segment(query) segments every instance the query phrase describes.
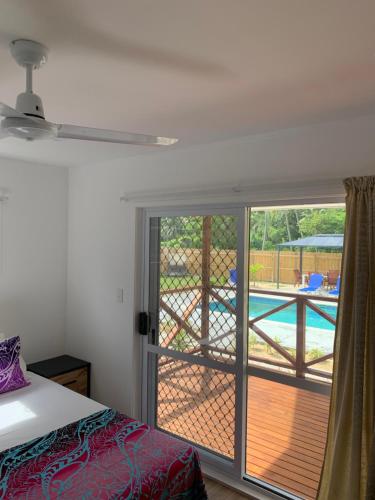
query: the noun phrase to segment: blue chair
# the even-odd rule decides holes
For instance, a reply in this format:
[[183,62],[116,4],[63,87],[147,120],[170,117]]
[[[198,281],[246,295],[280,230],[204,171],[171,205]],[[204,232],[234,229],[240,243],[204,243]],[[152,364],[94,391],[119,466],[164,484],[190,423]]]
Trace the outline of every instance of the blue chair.
[[316,273],[312,273],[314,274],[311,274],[308,287],[300,288],[299,291],[304,292],[314,292],[321,288],[323,281],[323,275]]
[[338,296],[340,292],[340,281],[341,283],[340,275],[337,280],[335,288],[330,291],[329,294],[331,295]]
[[236,268],[229,270],[230,278],[229,276],[229,281],[232,285],[236,285],[237,283],[237,272]]

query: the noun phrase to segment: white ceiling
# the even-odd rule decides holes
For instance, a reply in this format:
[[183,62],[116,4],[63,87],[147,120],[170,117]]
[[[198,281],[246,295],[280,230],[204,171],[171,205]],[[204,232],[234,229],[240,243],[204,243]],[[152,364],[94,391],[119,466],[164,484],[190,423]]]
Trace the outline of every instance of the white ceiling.
[[[14,106],[16,96],[24,87],[24,71],[9,57],[8,46],[10,40],[29,37],[50,47],[49,62],[35,76],[35,91],[43,98],[47,120],[176,137],[182,139],[177,148],[275,129],[375,112],[375,0],[366,0],[168,0],[0,0],[0,101]],[[0,155],[56,164],[77,165],[144,153],[139,147],[69,141],[28,143],[7,139],[0,142]]]

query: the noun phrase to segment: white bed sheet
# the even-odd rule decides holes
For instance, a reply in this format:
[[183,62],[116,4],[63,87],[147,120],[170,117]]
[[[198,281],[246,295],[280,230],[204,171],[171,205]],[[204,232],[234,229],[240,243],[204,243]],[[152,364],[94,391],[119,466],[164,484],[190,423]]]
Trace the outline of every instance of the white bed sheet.
[[47,433],[99,411],[106,409],[106,407],[92,400],[70,390],[54,382],[27,371],[27,377],[31,381],[31,385],[18,390],[0,395],[0,451],[19,445],[35,438],[43,436]]

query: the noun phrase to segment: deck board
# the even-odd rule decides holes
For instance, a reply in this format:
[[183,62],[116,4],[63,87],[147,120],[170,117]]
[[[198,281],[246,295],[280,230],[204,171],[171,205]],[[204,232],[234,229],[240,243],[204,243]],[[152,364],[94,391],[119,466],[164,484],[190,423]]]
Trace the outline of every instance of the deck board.
[[[324,452],[329,409],[329,397],[257,377],[251,375],[248,380],[247,441],[246,472],[250,475],[287,490],[305,499],[314,499],[316,495]],[[234,452],[234,379],[232,375],[209,370],[181,366],[180,362],[176,363],[178,375],[169,369],[159,373],[158,396],[158,426],[166,430],[231,458]]]

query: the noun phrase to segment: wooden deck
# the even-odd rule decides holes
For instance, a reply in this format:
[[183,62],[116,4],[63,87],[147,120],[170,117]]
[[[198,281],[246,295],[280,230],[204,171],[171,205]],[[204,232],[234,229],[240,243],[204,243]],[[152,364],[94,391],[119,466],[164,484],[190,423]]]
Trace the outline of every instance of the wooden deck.
[[[247,459],[246,470],[248,474],[291,492],[305,499],[315,499],[324,452],[329,406],[329,397],[260,378],[251,376],[248,385],[247,440]],[[188,364],[177,362],[160,369],[158,389],[158,426],[168,431],[229,457],[233,457],[234,447],[234,380],[232,375],[187,365]]]
[[329,397],[255,377],[249,377],[249,392],[247,423],[247,472],[251,475],[276,485],[306,499],[314,499],[316,495],[324,452],[329,409]]

